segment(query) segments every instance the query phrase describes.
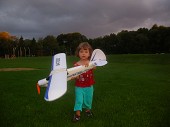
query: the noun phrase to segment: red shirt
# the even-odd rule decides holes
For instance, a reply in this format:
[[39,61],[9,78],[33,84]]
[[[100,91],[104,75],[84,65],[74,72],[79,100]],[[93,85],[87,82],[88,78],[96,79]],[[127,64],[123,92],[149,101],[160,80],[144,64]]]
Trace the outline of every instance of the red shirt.
[[[75,86],[80,87],[89,87],[93,85],[95,83],[94,78],[93,69],[90,69],[90,70],[78,76],[80,77],[77,79],[76,78]],[[75,66],[81,66],[76,63],[74,65]]]

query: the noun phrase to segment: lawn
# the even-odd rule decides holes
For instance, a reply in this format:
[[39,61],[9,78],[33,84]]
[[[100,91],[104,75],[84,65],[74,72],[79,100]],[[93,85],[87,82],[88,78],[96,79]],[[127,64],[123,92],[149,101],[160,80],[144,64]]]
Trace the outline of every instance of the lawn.
[[[42,94],[38,95],[36,89],[36,83],[38,80],[48,76],[51,66],[51,57],[34,57],[10,59],[0,59],[0,68],[14,68],[18,67],[29,68],[34,68],[39,70],[23,71],[0,71],[0,94],[1,98],[0,107],[0,127],[55,127],[53,126],[61,127],[70,127],[74,126],[79,127],[97,127],[95,126],[104,127],[166,127],[170,126],[170,54],[146,54],[142,55],[138,54],[128,54],[126,55],[111,55],[107,56],[108,60],[108,64],[103,67],[98,67],[95,71],[95,77],[96,81],[94,95],[93,106],[94,118],[90,119],[86,118],[85,114],[82,112],[81,120],[77,123],[72,123],[74,100],[74,81],[69,81],[67,93],[61,98],[52,102],[46,102],[43,98],[45,92],[45,88],[40,89]],[[72,67],[73,62],[78,59],[72,56],[67,56],[68,67]]]

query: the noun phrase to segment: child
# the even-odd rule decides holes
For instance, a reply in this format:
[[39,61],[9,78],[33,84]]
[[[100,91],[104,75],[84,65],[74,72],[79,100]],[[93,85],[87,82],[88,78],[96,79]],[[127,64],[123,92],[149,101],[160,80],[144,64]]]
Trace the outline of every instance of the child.
[[[73,118],[73,122],[76,122],[80,120],[80,114],[82,110],[82,108],[83,108],[87,109],[85,110],[86,114],[88,117],[92,117],[93,115],[91,111],[92,106],[93,92],[93,84],[95,83],[93,75],[93,69],[90,70],[82,74],[75,78],[75,104],[74,109],[75,113]],[[85,42],[81,42],[83,43],[80,43],[76,50],[76,57],[77,55],[80,59],[79,61],[74,64],[74,66],[78,66],[83,65],[88,66],[89,64],[92,53],[92,48],[89,43]]]

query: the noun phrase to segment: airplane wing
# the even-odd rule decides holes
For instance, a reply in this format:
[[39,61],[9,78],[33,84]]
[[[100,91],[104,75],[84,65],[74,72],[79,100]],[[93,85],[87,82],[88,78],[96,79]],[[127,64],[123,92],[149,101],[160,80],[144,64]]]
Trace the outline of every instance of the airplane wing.
[[56,54],[54,57],[53,55],[51,70],[52,75],[51,73],[48,84],[48,88],[47,86],[46,91],[44,99],[47,101],[51,101],[55,100],[59,98],[65,94],[67,90],[67,72],[66,67],[67,69],[66,62],[66,55],[63,53],[59,53],[61,54]]
[[66,61],[66,54],[64,53],[61,53],[54,55],[52,61],[51,71],[54,70],[66,69],[67,68]]

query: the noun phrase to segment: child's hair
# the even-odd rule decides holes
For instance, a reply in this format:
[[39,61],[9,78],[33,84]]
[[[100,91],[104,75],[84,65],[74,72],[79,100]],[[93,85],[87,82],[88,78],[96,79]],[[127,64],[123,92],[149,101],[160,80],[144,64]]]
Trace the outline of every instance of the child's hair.
[[91,46],[88,42],[83,42],[81,43],[80,43],[76,50],[75,54],[78,58],[79,57],[79,53],[80,49],[84,48],[82,49],[88,49],[90,54],[89,60],[92,54],[93,50]]

